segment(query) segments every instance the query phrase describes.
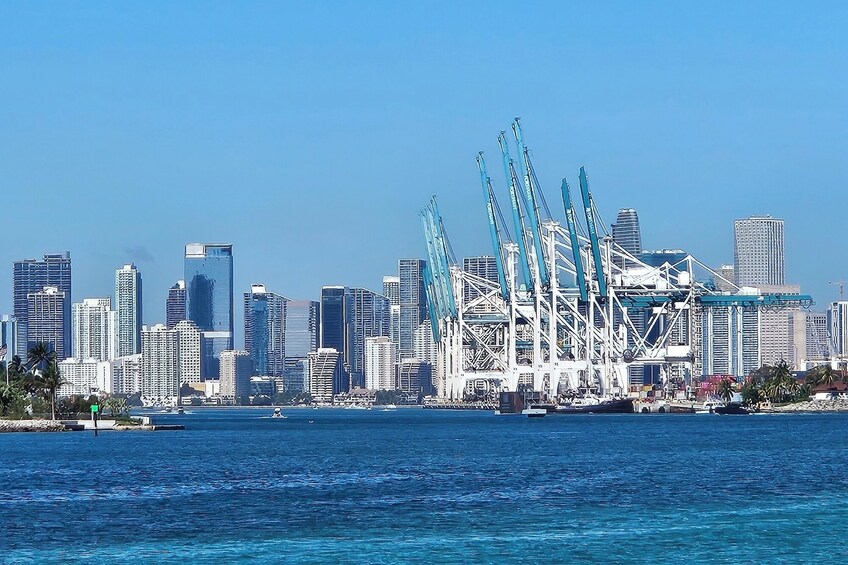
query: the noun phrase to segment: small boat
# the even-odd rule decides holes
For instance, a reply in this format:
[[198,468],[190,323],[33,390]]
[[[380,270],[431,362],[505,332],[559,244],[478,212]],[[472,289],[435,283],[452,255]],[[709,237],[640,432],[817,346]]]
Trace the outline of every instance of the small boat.
[[185,414],[185,412],[184,408],[180,407],[178,407],[177,410],[177,414]]
[[273,414],[272,413],[272,418],[287,418],[281,412],[281,410],[279,407],[275,408]]
[[696,414],[710,414],[715,413],[715,408],[723,406],[723,403],[714,401],[708,401],[710,400],[704,402],[702,408],[694,410]]
[[717,414],[728,415],[744,415],[751,414],[752,411],[742,407],[740,403],[732,402],[722,406],[716,407],[713,412]]
[[546,416],[547,412],[546,408],[536,407],[529,407],[522,410],[521,414],[526,415],[530,418],[538,418]]

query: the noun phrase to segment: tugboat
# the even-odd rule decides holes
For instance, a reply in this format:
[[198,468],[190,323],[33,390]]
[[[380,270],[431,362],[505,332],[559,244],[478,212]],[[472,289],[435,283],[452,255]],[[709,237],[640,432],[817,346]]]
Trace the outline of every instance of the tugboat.
[[584,398],[578,398],[569,403],[562,405],[556,406],[556,413],[561,414],[609,413],[634,413],[633,398],[616,398],[603,400],[593,397],[586,397]]

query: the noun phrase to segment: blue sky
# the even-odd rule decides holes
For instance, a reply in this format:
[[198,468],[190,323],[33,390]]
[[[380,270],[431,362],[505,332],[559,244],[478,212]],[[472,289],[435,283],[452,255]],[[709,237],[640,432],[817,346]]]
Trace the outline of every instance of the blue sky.
[[[395,271],[397,257],[425,254],[416,211],[435,193],[457,255],[489,253],[488,235],[474,156],[483,149],[496,164],[496,134],[520,114],[539,177],[557,214],[559,179],[587,166],[594,196],[608,224],[620,206],[638,208],[646,248],[682,247],[711,265],[732,261],[732,220],[752,214],[769,214],[786,219],[787,278],[815,296],[820,308],[838,294],[826,281],[848,277],[841,227],[847,203],[848,141],[848,8],[836,3],[803,8],[782,3],[463,3],[171,2],[0,3],[0,204],[7,222],[0,260],[9,275],[0,278],[0,312],[11,311],[11,261],[69,249],[74,263],[74,300],[112,293],[114,268],[134,260],[144,272],[146,323],[163,320],[166,289],[182,275],[183,244],[192,240],[234,243],[236,293],[258,281],[291,298],[316,298],[325,283],[379,288],[382,275]],[[503,205],[507,196],[499,167],[489,166]]]

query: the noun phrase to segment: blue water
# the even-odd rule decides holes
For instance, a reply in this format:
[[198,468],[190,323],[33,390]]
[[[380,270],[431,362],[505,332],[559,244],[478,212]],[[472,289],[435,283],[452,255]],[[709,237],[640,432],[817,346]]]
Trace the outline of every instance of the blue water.
[[848,520],[848,415],[711,416],[707,415],[573,415],[532,419],[488,413],[399,409],[394,412],[290,409],[285,420],[267,418],[271,410],[198,409],[193,414],[161,416],[159,422],[182,422],[188,429],[180,432],[107,432],[95,437],[89,432],[0,435],[0,561],[7,562],[266,562],[490,562],[589,561],[848,562],[842,531]]

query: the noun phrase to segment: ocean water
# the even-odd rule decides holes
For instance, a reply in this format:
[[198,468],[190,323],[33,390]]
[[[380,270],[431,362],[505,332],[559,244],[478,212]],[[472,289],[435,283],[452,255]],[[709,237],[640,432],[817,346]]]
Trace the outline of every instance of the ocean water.
[[159,416],[159,423],[180,422],[188,429],[180,432],[87,432],[0,435],[0,562],[134,562],[138,563],[199,562],[419,563],[588,562],[848,562],[842,531],[848,520],[848,415],[571,415],[532,419],[488,413],[407,409],[385,411],[288,409],[286,419],[270,419],[270,409],[196,409],[193,414]]

